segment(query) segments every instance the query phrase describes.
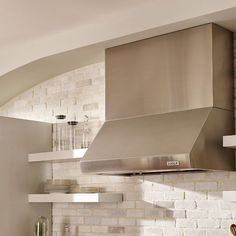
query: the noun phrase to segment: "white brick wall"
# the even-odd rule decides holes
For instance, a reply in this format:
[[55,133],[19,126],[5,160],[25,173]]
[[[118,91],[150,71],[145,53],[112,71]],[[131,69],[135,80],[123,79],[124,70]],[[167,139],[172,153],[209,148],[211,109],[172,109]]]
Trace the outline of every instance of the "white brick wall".
[[[213,236],[223,236],[229,235],[229,225],[236,222],[236,203],[222,202],[222,190],[236,190],[236,172],[192,173],[170,174],[160,175],[127,177],[97,176],[86,176],[81,174],[78,161],[71,163],[59,163],[53,164],[53,177],[61,179],[65,178],[76,179],[83,186],[98,186],[103,187],[108,191],[114,191],[123,192],[125,201],[121,203],[79,204],[60,203],[53,205],[53,236],[62,236],[63,224],[70,223],[72,236],[110,236],[114,235],[135,236]],[[49,80],[14,98],[0,109],[0,114],[6,116],[52,122],[54,121],[53,115],[63,113],[69,116],[76,114],[77,118],[82,120],[85,113],[91,117],[91,140],[104,120],[104,62],[93,65],[78,69]]]
[[0,108],[0,115],[5,116],[25,119],[29,119],[47,122],[55,122],[54,116],[58,114],[66,114],[68,119],[72,119],[75,114],[77,118],[82,121],[85,114],[89,116],[92,121],[103,121],[105,113],[104,108],[105,104],[104,83],[104,77],[105,73],[104,68],[104,63],[99,63],[93,65],[78,69],[64,74],[51,79],[36,86],[11,100]]

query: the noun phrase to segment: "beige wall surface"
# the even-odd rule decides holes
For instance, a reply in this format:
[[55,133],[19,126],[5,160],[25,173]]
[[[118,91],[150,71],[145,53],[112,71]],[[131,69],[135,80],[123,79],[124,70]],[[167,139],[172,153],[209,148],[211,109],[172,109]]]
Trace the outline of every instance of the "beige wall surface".
[[38,216],[42,215],[50,219],[51,215],[51,209],[50,204],[29,204],[27,194],[40,191],[40,183],[50,176],[50,166],[46,164],[33,165],[27,162],[27,154],[33,152],[48,151],[51,147],[51,124],[0,117],[0,200],[0,236],[11,236],[15,235],[22,236],[34,236],[34,224]]

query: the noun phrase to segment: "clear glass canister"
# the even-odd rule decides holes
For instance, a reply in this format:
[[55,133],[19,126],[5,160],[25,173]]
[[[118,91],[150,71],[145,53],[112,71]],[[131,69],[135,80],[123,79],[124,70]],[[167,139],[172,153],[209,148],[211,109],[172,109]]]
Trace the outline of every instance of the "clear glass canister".
[[86,114],[84,117],[84,119],[82,131],[82,141],[81,148],[88,148],[89,144],[89,123],[88,125],[89,118]]
[[35,224],[35,236],[48,236],[48,224],[49,226],[48,219],[46,217],[42,216],[38,217],[38,218]]
[[55,140],[54,145],[55,145],[54,150],[56,151],[60,151],[65,149],[65,122],[62,121],[65,121],[66,117],[65,115],[57,115],[56,118],[56,122],[54,131],[55,135],[54,136]]
[[68,132],[69,148],[70,150],[78,148],[77,147],[77,143],[76,130],[78,123],[77,121],[69,121],[67,122],[68,126],[68,130],[69,128]]

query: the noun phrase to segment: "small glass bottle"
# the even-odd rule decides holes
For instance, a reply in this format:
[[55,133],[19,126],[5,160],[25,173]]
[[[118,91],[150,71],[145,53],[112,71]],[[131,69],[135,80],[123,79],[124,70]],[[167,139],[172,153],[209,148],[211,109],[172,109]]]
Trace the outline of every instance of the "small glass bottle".
[[89,136],[88,138],[89,132],[89,128],[88,124],[89,118],[86,114],[84,117],[84,119],[82,133],[82,141],[81,148],[88,148],[89,144],[89,139],[88,141]]
[[70,150],[75,149],[77,148],[76,135],[76,128],[78,124],[78,121],[69,121],[67,122],[69,129],[68,135],[69,137],[68,136],[69,142],[69,148]]
[[63,126],[63,122],[66,118],[66,116],[64,115],[57,115],[56,118],[56,123],[55,128],[56,136],[55,134],[56,141],[54,142],[56,147],[55,148],[56,151],[59,151],[64,150],[65,146],[64,139],[65,141],[65,129],[64,131],[65,127]]
[[69,225],[66,224],[64,227],[64,236],[70,236],[70,232]]
[[42,216],[38,217],[38,218],[35,224],[35,236],[48,236],[48,224],[49,226],[48,219],[46,217]]

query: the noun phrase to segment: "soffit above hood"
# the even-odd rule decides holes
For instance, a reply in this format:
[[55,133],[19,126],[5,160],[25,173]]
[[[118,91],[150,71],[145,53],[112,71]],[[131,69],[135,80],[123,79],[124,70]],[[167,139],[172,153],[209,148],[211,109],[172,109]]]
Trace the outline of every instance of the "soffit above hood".
[[145,40],[109,49],[106,53],[106,121],[81,162],[81,170],[86,173],[109,174],[124,174],[190,170],[234,170],[234,151],[222,148],[222,135],[234,133],[233,103],[232,33],[213,24],[201,26]]

